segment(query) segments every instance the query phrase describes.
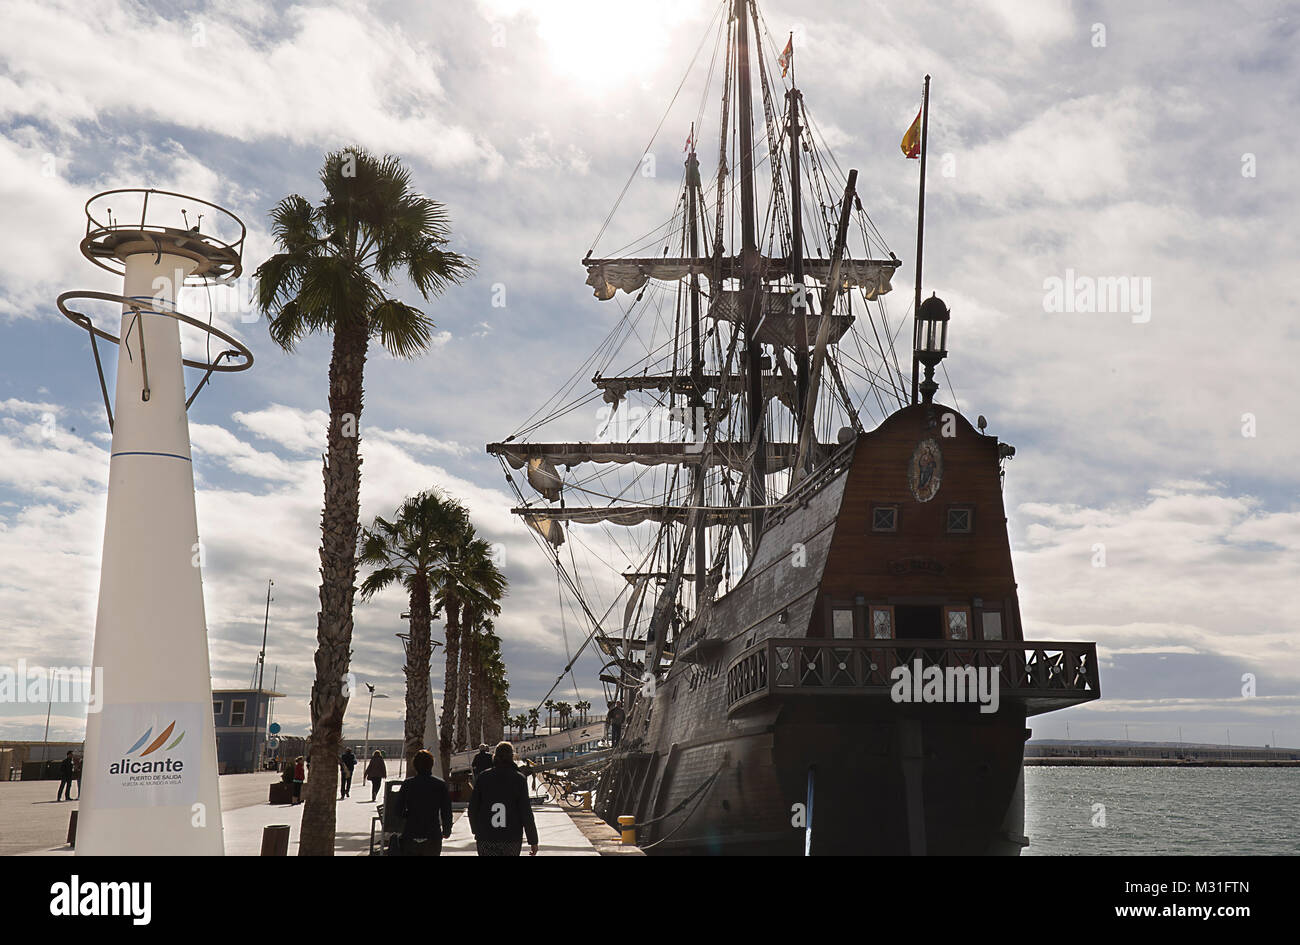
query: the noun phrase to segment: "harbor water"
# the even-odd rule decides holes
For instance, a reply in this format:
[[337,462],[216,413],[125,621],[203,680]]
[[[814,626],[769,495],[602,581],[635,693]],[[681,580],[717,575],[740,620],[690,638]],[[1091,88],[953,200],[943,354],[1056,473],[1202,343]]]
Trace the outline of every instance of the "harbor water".
[[1300,855],[1300,768],[1064,767],[1027,767],[1025,771],[1026,796],[1025,833],[1031,839],[1025,855]]

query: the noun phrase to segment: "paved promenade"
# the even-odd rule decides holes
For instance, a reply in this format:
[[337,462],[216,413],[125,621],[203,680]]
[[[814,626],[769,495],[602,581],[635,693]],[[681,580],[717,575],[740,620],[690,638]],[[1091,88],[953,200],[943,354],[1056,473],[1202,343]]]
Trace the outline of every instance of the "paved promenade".
[[[2,781],[0,785],[0,855],[63,850],[71,812],[79,807],[76,801],[55,802],[58,781]],[[264,773],[223,775],[218,779],[223,811],[230,812],[251,805],[265,806],[270,784],[279,778],[273,771]]]
[[[302,805],[287,807],[282,805],[272,806],[264,804],[240,808],[224,814],[225,847],[227,855],[259,855],[263,827],[272,824],[288,824],[290,828],[290,855],[296,855],[298,848]],[[599,856],[593,843],[585,837],[565,811],[553,804],[533,808],[539,835],[539,855]],[[364,790],[357,789],[348,799],[337,802],[336,855],[367,855],[372,821],[377,806],[369,800],[369,789],[367,785]],[[477,855],[468,819],[463,811],[456,811],[452,837],[444,842],[443,854],[456,856]]]
[[[71,855],[72,850],[64,844],[69,814],[77,806],[75,802],[54,803],[49,796],[57,790],[57,782],[12,782],[0,784],[0,855]],[[220,777],[226,855],[237,856],[259,856],[264,826],[284,823],[290,827],[289,855],[297,855],[303,805],[269,805],[266,801],[270,785],[279,778],[275,773],[228,775]],[[605,853],[635,853],[635,848],[618,849],[611,838],[617,835],[600,823],[593,828],[588,815],[581,830],[566,810],[549,804],[533,808],[539,834],[539,856],[596,856]],[[372,821],[377,806],[370,800],[369,785],[358,781],[351,797],[337,802],[336,855],[347,856],[367,855]],[[457,811],[452,837],[444,842],[443,855],[472,856],[477,854],[465,812]]]

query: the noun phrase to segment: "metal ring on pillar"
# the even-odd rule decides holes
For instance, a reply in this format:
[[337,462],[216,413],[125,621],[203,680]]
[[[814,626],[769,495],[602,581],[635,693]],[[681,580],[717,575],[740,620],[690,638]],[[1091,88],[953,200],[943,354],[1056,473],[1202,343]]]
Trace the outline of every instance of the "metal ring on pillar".
[[[186,279],[186,284],[229,283],[242,273],[242,252],[247,230],[243,222],[232,212],[214,203],[180,193],[146,188],[122,188],[102,192],[91,197],[85,204],[86,234],[79,245],[83,255],[98,267],[122,276],[125,271],[124,258],[136,252],[163,252],[188,258],[197,265]],[[150,196],[166,198],[211,209],[232,233],[237,228],[238,238],[224,239],[212,233],[202,233],[200,223],[190,227],[188,218],[182,217],[186,226],[170,226],[157,221],[159,216],[167,216],[167,204],[182,213],[189,208],[178,208],[172,201],[163,200],[164,209],[160,211],[156,200],[153,222],[149,218]],[[138,221],[132,214],[129,222],[123,222],[107,203],[108,199],[128,199],[131,194],[143,194]]]
[[[114,423],[101,362],[95,339],[100,338],[114,344],[122,344],[119,337],[95,326],[87,314],[68,308],[67,302],[76,299],[91,299],[117,303],[129,307],[137,318],[141,315],[155,315],[172,318],[216,337],[232,347],[219,353],[211,362],[182,359],[182,365],[206,371],[186,403],[188,408],[214,372],[233,373],[246,370],[252,366],[254,356],[247,346],[223,330],[181,312],[159,299],[144,301],[118,294],[85,290],[62,293],[56,300],[59,311],[73,323],[90,333],[93,353],[111,431]],[[147,370],[144,376],[143,400],[149,400]],[[223,360],[236,356],[242,360],[222,364]],[[143,331],[140,343],[143,347]]]
[[[58,296],[56,303],[61,313],[76,325],[111,343],[120,344],[120,338],[91,324],[88,315],[67,308],[66,302],[73,299],[92,299],[118,303],[129,307],[140,314],[170,317],[215,336],[233,347],[235,353],[245,360],[235,364],[219,364],[220,356],[211,362],[182,359],[184,366],[211,371],[234,373],[248,369],[253,364],[253,355],[248,347],[221,329],[169,307],[159,299],[153,299],[146,302],[117,294],[95,291],[70,291]],[[153,307],[163,303],[161,308]]]

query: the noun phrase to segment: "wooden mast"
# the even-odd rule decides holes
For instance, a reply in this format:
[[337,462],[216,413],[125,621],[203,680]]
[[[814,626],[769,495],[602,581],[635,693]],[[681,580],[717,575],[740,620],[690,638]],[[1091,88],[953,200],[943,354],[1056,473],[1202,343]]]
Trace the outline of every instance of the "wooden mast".
[[[700,297],[699,274],[693,271],[690,278],[690,364],[691,382],[688,400],[691,413],[690,423],[694,442],[698,445],[704,437],[704,364],[700,320]],[[698,206],[701,184],[699,166],[695,147],[694,122],[691,128],[691,147],[687,163],[689,250],[692,258],[699,257]],[[705,516],[697,515],[694,533],[696,615],[700,612],[703,602],[707,564],[706,533]],[[690,483],[693,496],[702,491],[698,482],[705,474],[706,470],[692,466]]]
[[917,247],[915,273],[914,320],[914,333],[912,351],[912,380],[911,403],[915,404],[918,400],[919,363],[917,354],[920,344],[920,328],[919,313],[922,291],[922,267],[924,220],[928,122],[928,104],[930,77],[928,74],[924,77],[920,155],[920,176],[917,233]]
[[735,0],[733,11],[736,21],[739,145],[741,197],[741,311],[746,333],[745,368],[750,440],[756,443],[750,480],[750,503],[754,510],[751,547],[755,547],[762,530],[762,508],[766,503],[766,444],[764,434],[764,403],[762,385],[762,346],[757,336],[761,314],[762,286],[756,237],[755,192],[753,165],[752,91],[749,58],[747,0]]
[[802,428],[804,404],[807,398],[809,375],[809,357],[806,318],[807,307],[803,265],[803,241],[801,199],[800,124],[798,110],[801,94],[794,84],[793,62],[791,62],[792,87],[787,94],[789,105],[790,164],[792,235],[790,269],[794,290],[792,306],[795,317],[797,343],[794,354],[796,369],[795,419],[797,428]]
[[832,249],[830,274],[824,289],[817,338],[812,361],[808,397],[804,410],[804,419],[800,432],[797,456],[792,469],[792,484],[802,479],[812,462],[811,447],[815,439],[815,404],[829,339],[831,318],[840,288],[839,274],[845,248],[857,177],[857,169],[849,169],[834,245]]

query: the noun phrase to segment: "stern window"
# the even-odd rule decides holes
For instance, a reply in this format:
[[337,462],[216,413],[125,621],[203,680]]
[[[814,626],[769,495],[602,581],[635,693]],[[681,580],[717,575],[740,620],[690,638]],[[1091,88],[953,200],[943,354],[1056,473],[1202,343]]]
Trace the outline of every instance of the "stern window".
[[985,611],[982,615],[982,623],[983,639],[987,641],[999,641],[1003,640],[1002,625],[1002,615],[1000,611]]
[[839,639],[852,639],[854,635],[854,611],[850,608],[834,608],[832,618],[832,625],[833,637]]
[[870,608],[871,630],[871,636],[875,639],[892,639],[894,635],[894,615],[892,606],[874,606]]
[[945,624],[948,640],[970,640],[970,609],[966,607],[947,606],[945,610]]

